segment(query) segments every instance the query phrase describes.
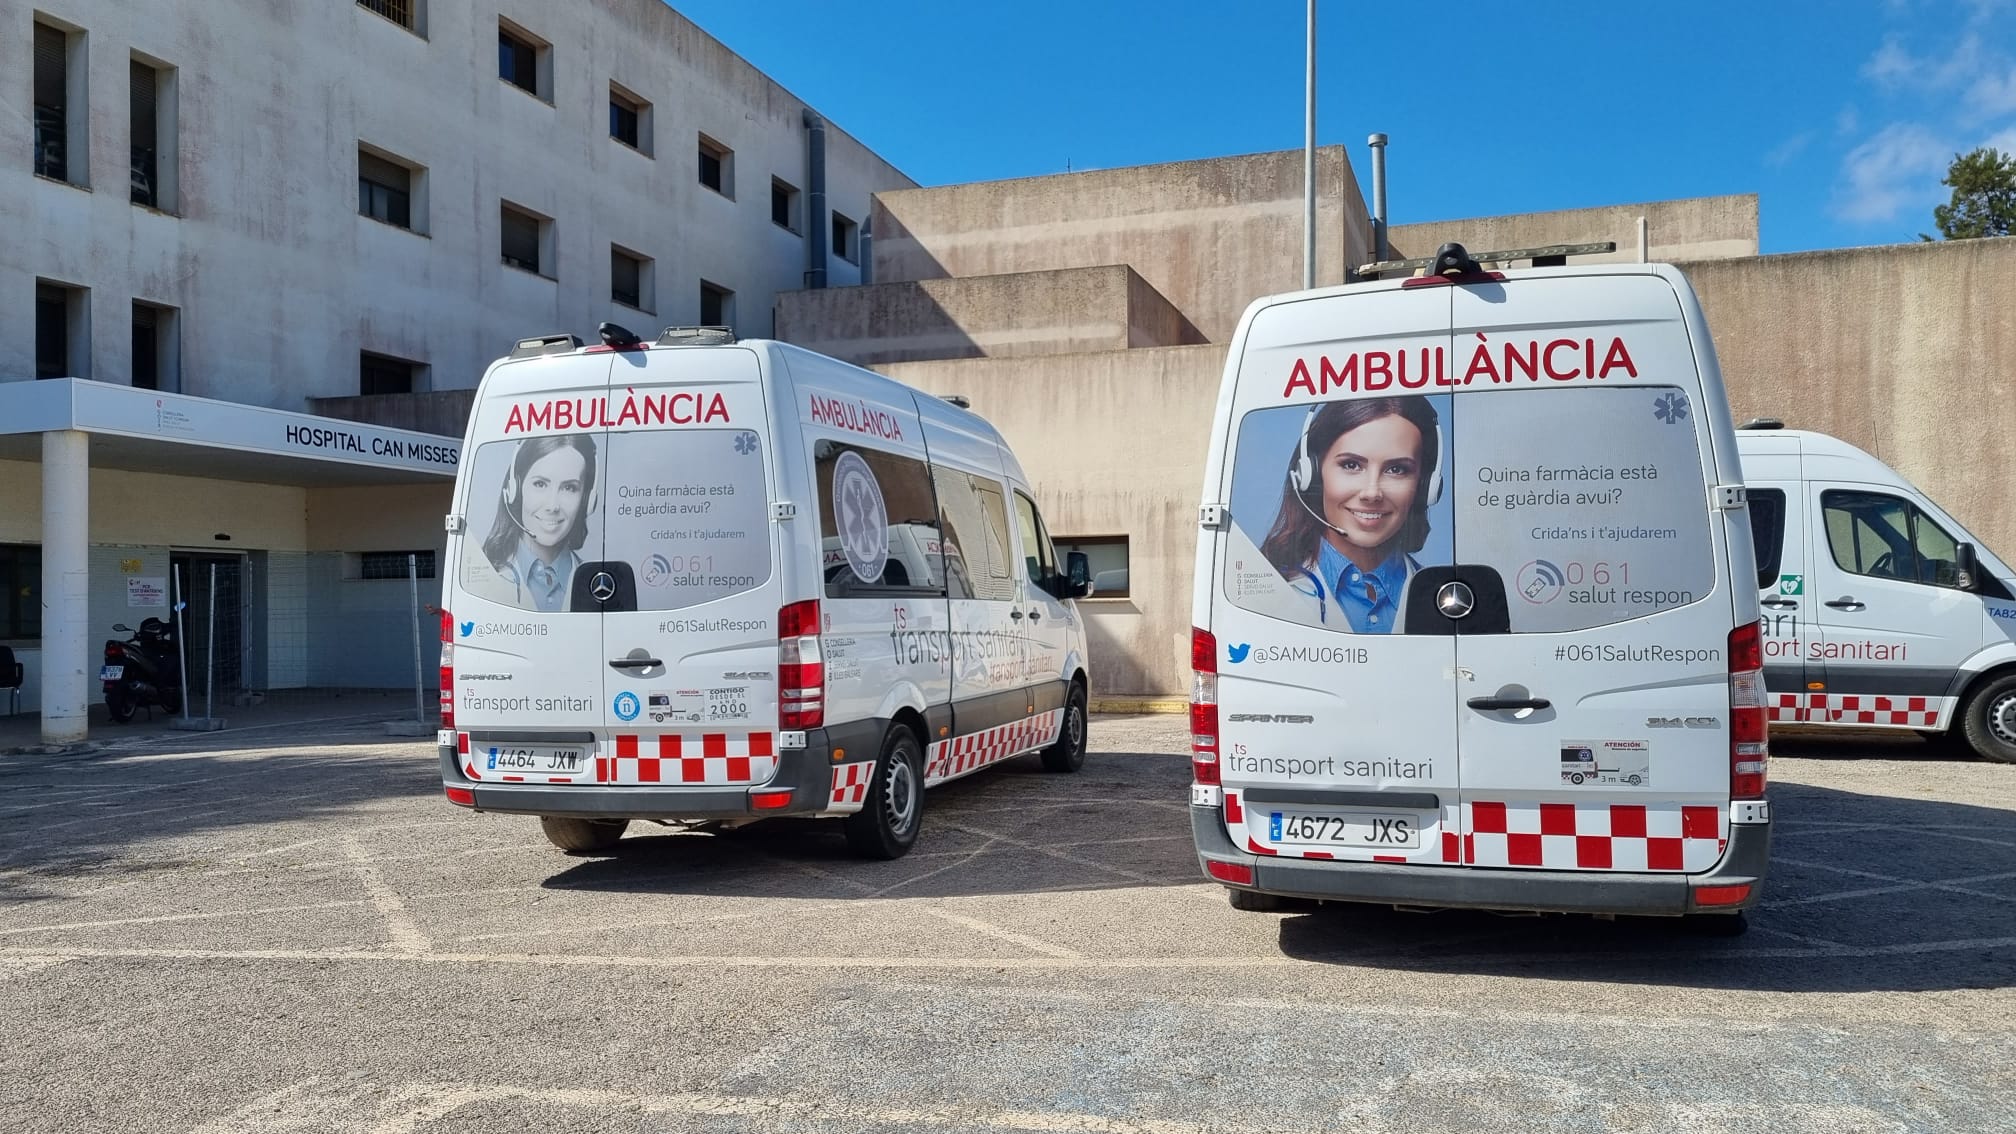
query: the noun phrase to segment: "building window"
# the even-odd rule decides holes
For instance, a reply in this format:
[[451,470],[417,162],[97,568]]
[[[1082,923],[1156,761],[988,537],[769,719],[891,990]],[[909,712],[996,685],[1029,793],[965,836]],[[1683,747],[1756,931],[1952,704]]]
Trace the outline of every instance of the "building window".
[[612,81],[610,85],[610,137],[648,156],[652,153],[652,105]]
[[698,155],[699,183],[732,199],[734,195],[733,188],[733,155],[731,150],[703,135],[699,138]]
[[653,284],[653,260],[613,245],[611,249],[611,300],[648,313],[655,311],[655,298]]
[[799,230],[797,222],[799,191],[788,183],[773,177],[771,199],[771,210],[773,223],[795,233]]
[[1128,536],[1099,536],[1095,537],[1055,537],[1054,544],[1061,564],[1072,551],[1082,552],[1087,555],[1094,584],[1093,598],[1130,598]]
[[413,229],[412,206],[413,173],[411,169],[360,148],[358,156],[359,215],[404,229]]
[[360,355],[360,376],[359,391],[361,395],[408,394],[424,388],[424,364],[386,355],[363,351]]
[[87,129],[85,35],[80,31],[68,30],[38,21],[34,22],[33,49],[33,108],[34,172],[41,176],[82,186],[89,183],[86,175],[88,162]]
[[553,279],[552,260],[552,220],[504,202],[501,206],[501,250],[504,264]]
[[858,227],[855,222],[836,212],[831,215],[831,247],[834,255],[850,263],[858,263],[857,237]]
[[415,34],[425,37],[426,0],[357,0],[359,6],[382,17]]
[[499,18],[499,75],[502,80],[550,103],[552,99],[551,46],[509,21]]
[[38,280],[36,290],[36,362],[38,378],[90,377],[88,326],[89,290],[50,281]]
[[31,545],[0,545],[0,641],[35,641],[41,638],[41,548]]
[[129,61],[129,112],[131,167],[131,200],[134,204],[167,212],[177,211],[177,115],[178,69],[156,60],[136,55]]
[[711,327],[726,327],[732,329],[734,318],[734,295],[732,291],[703,280],[700,285],[700,325]]
[[174,308],[135,300],[132,305],[132,330],[131,385],[137,388],[171,391],[179,391],[179,311]]
[[358,577],[367,580],[404,580],[409,578],[409,555],[416,561],[412,566],[419,579],[432,579],[436,577],[436,551],[432,549],[419,549],[411,551],[363,552],[360,557]]

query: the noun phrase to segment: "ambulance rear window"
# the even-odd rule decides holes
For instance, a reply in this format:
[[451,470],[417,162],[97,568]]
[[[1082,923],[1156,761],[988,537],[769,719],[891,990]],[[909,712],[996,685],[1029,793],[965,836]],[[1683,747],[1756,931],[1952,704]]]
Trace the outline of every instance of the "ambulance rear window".
[[737,429],[681,429],[658,431],[619,431],[608,434],[610,480],[603,504],[606,527],[605,558],[631,565],[636,579],[637,609],[653,611],[680,610],[763,586],[771,578],[772,564],[763,440],[757,432]]

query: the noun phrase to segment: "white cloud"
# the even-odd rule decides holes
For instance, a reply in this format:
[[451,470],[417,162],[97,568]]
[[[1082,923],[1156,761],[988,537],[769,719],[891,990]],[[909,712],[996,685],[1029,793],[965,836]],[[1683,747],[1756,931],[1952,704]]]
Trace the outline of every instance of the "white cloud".
[[1946,57],[1918,56],[1911,53],[1897,35],[1888,36],[1875,54],[1863,67],[1862,74],[1887,89],[1917,89],[1938,91],[1956,88],[1981,72],[1984,62],[1980,37],[1970,31]]
[[1815,139],[1815,132],[1808,130],[1790,137],[1766,153],[1763,160],[1770,167],[1783,167],[1791,164],[1808,148]]
[[1860,125],[1859,114],[1855,107],[1851,105],[1843,108],[1837,116],[1835,126],[1837,135],[1845,138],[1859,132]]
[[1969,87],[1966,98],[1970,106],[1984,115],[1993,116],[2016,113],[2016,67],[2008,67],[1979,75]]
[[1996,149],[2008,157],[2016,157],[2016,126],[2012,126],[1989,138],[1982,144],[1987,147]]
[[1905,208],[1915,206],[1929,207],[1942,197],[1940,182],[1954,153],[1953,147],[1921,125],[1896,122],[1852,150],[1844,159],[1833,211],[1838,217],[1852,222],[1867,223],[1893,220]]

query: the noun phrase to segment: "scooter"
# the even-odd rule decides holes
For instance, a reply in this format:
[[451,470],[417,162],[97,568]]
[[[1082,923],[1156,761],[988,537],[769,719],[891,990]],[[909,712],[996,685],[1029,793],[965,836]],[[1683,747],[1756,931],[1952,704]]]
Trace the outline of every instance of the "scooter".
[[106,639],[100,675],[109,717],[117,723],[130,722],[139,707],[157,705],[170,715],[182,710],[179,659],[171,627],[160,619],[147,618],[137,632],[123,624],[115,624],[113,630],[131,635],[127,640]]

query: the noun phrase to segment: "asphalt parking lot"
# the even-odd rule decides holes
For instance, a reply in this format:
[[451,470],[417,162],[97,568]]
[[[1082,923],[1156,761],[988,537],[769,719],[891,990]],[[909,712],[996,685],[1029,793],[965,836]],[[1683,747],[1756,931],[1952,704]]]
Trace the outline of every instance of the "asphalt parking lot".
[[549,847],[530,818],[471,815],[441,800],[431,748],[357,724],[156,739],[76,756],[0,756],[0,1114],[8,1131],[403,1134],[491,1131],[1064,1131],[1075,1132],[1549,1130],[2008,1131],[2016,1117],[2016,768],[1983,764],[1919,742],[1774,739],[1775,873],[1746,938],[1682,935],[1670,924],[1327,908],[1283,914],[1240,914],[1198,877],[1187,834],[1183,717],[1098,718],[1084,773],[1058,778],[1021,762],[932,792],[918,851],[892,864],[849,859],[836,827],[796,821],[713,837],[635,828],[614,857],[570,857]]

